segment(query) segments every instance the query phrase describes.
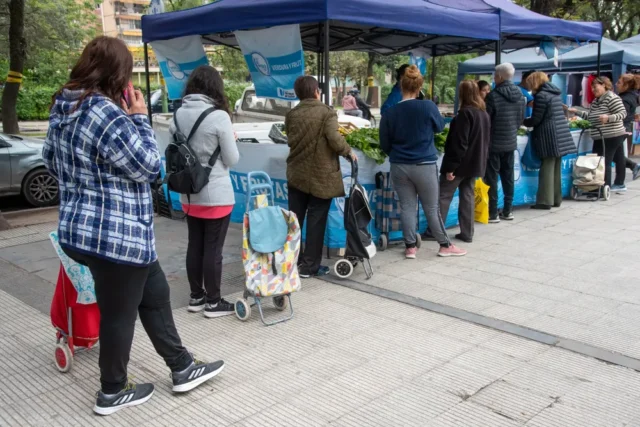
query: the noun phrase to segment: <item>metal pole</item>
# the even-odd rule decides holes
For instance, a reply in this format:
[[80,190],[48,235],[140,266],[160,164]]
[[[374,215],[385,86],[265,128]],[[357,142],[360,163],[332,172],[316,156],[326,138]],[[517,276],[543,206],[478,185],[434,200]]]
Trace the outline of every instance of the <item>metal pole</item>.
[[434,103],[435,101],[435,87],[436,65],[436,46],[432,46],[432,66],[431,87],[431,99]]
[[600,77],[601,69],[601,42],[598,42],[597,53],[597,76]]
[[149,62],[148,49],[148,45],[145,41],[144,46],[144,58],[145,62],[146,84],[147,102],[148,112],[148,116],[150,124],[152,125],[152,109],[151,100],[150,81]]
[[330,84],[330,69],[329,65],[330,41],[330,27],[329,20],[326,20],[324,26],[324,74],[325,80],[324,84],[325,90],[325,103],[330,106],[330,93],[331,89]]
[[495,64],[496,66],[500,64],[501,62],[501,47],[502,49],[501,37],[496,43],[495,62]]

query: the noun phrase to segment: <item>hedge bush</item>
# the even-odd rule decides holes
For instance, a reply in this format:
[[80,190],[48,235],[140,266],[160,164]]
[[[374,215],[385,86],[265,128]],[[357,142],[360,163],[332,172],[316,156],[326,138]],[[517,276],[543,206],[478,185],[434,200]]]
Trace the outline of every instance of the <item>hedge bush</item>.
[[[22,121],[45,120],[49,120],[49,110],[53,94],[60,89],[56,87],[24,85],[21,89],[18,96],[17,108],[18,120]],[[225,91],[229,101],[229,106],[232,111],[236,101],[242,97],[242,94],[247,85],[246,83],[230,83],[225,85]],[[152,84],[151,89],[153,92],[161,87]],[[145,92],[144,87],[140,89]],[[1,97],[1,89],[0,91],[0,99]]]

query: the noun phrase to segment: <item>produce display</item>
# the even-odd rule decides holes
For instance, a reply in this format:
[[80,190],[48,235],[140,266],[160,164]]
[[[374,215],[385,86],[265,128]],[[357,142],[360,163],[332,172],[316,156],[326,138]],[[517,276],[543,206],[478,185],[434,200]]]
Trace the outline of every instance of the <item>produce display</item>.
[[449,128],[447,126],[441,133],[435,134],[434,141],[435,141],[435,145],[438,151],[442,153],[444,152],[445,148],[446,140],[449,132]]
[[528,133],[528,129],[525,127],[520,127],[517,132],[517,135],[520,136],[526,136]]
[[577,117],[572,117],[574,118],[569,119],[569,123],[570,129],[588,129],[592,126],[588,120],[581,119]]
[[380,147],[379,138],[379,130],[374,128],[365,128],[350,130],[340,126],[339,131],[344,135],[347,142],[350,146],[363,152],[365,156],[369,157],[378,164],[383,164],[387,156]]

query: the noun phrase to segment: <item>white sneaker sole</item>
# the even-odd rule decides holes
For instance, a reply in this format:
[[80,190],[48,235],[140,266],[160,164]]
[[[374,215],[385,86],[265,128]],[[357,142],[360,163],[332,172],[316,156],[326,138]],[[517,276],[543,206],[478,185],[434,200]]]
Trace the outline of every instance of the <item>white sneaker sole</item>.
[[107,416],[112,414],[124,408],[129,407],[140,405],[146,403],[154,395],[155,389],[147,396],[142,399],[111,407],[103,408],[96,405],[94,406],[93,411],[97,414],[103,416]]
[[235,314],[235,311],[223,312],[210,312],[204,311],[204,317],[209,318],[217,318],[231,315]]
[[439,251],[438,256],[441,257],[461,257],[466,255],[467,254],[466,252],[462,253],[440,253]]
[[188,306],[187,310],[190,312],[195,313],[200,312],[205,309],[205,305],[203,304],[200,306]]
[[415,260],[416,259],[416,255],[405,255],[405,259],[411,260]]
[[183,384],[176,386],[174,384],[172,391],[175,393],[182,393],[190,391],[194,389],[210,379],[218,375],[225,367],[224,363],[221,367],[214,371],[195,380],[188,383]]

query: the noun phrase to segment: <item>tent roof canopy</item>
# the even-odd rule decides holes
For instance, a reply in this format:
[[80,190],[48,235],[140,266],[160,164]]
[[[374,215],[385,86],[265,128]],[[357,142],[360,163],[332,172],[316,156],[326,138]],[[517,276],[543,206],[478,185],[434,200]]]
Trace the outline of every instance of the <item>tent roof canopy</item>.
[[[554,59],[547,59],[545,55],[538,55],[535,48],[528,48],[502,55],[502,62],[511,62],[517,70],[525,71],[532,70],[548,71],[553,70],[562,70],[595,69],[597,62],[597,44],[589,44],[575,49],[559,57],[559,67],[554,66]],[[601,62],[603,66],[622,63],[636,65],[640,65],[640,48],[628,44],[624,44],[603,38],[601,45]],[[465,74],[480,74],[493,72],[495,65],[494,53],[491,53],[480,57],[474,58],[459,64],[458,73]]]
[[142,17],[143,42],[150,42],[191,35],[201,35],[205,43],[237,46],[233,31],[256,29],[289,24],[300,24],[304,50],[319,52],[323,50],[323,23],[330,20],[330,49],[334,51],[346,50],[369,51],[385,54],[400,53],[423,46],[437,55],[441,55],[492,50],[502,31],[503,49],[513,49],[536,45],[546,36],[566,37],[572,40],[597,41],[601,38],[602,28],[600,23],[585,23],[561,20],[540,15],[505,0],[404,0],[393,4],[388,0],[219,0],[207,5],[192,9]]
[[621,41],[623,43],[635,43],[640,44],[640,34],[637,35]]

